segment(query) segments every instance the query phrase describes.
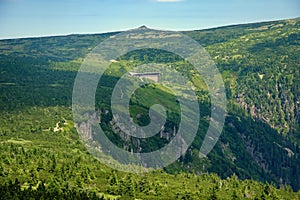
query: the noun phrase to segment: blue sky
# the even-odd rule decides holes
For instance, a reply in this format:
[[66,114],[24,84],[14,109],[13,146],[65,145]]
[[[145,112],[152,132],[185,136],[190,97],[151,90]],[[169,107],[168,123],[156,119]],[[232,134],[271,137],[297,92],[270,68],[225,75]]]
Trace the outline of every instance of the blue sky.
[[178,30],[190,30],[208,28],[234,24],[292,18],[300,16],[300,0],[51,0],[47,1],[43,0],[0,0],[0,39],[7,38],[58,35],[63,35],[75,33],[99,33],[122,30],[126,30],[144,25],[155,29]]

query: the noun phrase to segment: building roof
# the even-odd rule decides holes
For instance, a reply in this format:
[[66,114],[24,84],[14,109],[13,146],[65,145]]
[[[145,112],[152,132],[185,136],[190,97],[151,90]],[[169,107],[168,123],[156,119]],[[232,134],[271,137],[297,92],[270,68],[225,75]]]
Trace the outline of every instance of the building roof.
[[130,72],[128,73],[132,76],[146,76],[149,75],[147,76],[153,75],[151,76],[155,75],[159,76],[161,74],[158,72],[150,72],[140,73]]

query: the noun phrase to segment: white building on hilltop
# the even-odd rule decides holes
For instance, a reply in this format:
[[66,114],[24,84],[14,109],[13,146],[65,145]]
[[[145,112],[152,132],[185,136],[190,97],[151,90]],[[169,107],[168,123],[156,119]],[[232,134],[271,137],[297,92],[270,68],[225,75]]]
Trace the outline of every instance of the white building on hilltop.
[[154,82],[158,82],[160,73],[158,72],[154,72],[138,73],[130,72],[128,73],[132,76],[134,76],[142,78],[147,78],[153,80]]

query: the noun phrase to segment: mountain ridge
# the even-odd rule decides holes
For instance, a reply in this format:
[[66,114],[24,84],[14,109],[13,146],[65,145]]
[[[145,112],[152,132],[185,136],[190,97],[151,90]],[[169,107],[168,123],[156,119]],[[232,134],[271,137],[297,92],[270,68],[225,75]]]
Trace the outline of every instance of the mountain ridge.
[[[205,132],[209,110],[208,96],[202,81],[192,74],[192,80],[198,89],[197,94],[202,101],[201,109],[203,114],[202,122],[203,130],[199,132],[198,137],[184,156],[164,170],[173,175],[183,171],[199,174],[214,172],[223,178],[236,174],[240,179],[248,179],[252,178],[259,181],[272,182],[278,186],[290,183],[295,191],[300,188],[299,165],[299,143],[300,139],[299,128],[299,108],[295,102],[299,101],[299,63],[297,63],[299,30],[300,18],[296,19],[247,24],[247,29],[243,26],[227,26],[223,28],[184,32],[204,46],[216,63],[223,77],[229,101],[229,115],[227,119],[225,128],[217,145],[207,158],[202,160],[197,157],[199,148]],[[101,34],[60,36],[11,40],[0,40],[0,84],[1,132],[1,141],[5,148],[11,149],[9,154],[2,153],[3,162],[0,166],[4,172],[1,176],[4,180],[16,177],[21,177],[23,184],[28,181],[28,177],[17,170],[24,171],[21,164],[17,164],[14,155],[18,155],[20,160],[25,160],[20,157],[28,155],[16,149],[28,148],[30,152],[38,147],[39,142],[46,146],[40,154],[44,156],[56,150],[51,149],[51,142],[59,147],[57,140],[64,138],[71,148],[79,149],[84,152],[83,147],[77,137],[71,122],[72,118],[70,109],[73,83],[77,71],[85,55],[89,53],[98,43],[118,32]],[[127,69],[130,65],[130,60],[134,60],[135,64],[148,63],[154,61],[171,64],[181,70],[189,69],[187,63],[165,52],[146,50],[125,55],[112,65],[111,72],[116,76],[105,76],[106,80],[111,82],[115,81],[121,70]],[[51,170],[46,167],[44,162],[51,162],[45,158],[40,169],[36,165],[31,166],[34,182],[40,177],[51,176]],[[154,146],[163,145],[168,141],[167,137],[157,137],[148,145],[141,142],[148,151]],[[118,141],[118,136],[108,131],[108,135],[120,146],[125,145],[132,148],[138,148],[133,141],[122,143]],[[132,101],[134,111],[142,112],[146,109],[142,102],[146,100],[142,98]],[[108,125],[111,120],[109,114],[105,115],[105,109],[102,117]],[[161,92],[159,87],[150,86],[151,91]],[[63,166],[61,154],[57,153],[60,163],[58,167]],[[171,132],[174,128],[173,123],[165,133]],[[110,91],[109,85],[102,88],[106,92]],[[63,129],[55,132],[56,124]],[[99,94],[100,99],[108,98]],[[48,137],[51,138],[49,143],[45,142]],[[16,170],[13,164],[21,168]],[[111,194],[118,193],[112,189]],[[69,162],[76,162],[70,158]]]
[[[188,30],[178,30],[175,32],[181,32],[186,33],[184,32],[199,31],[207,31],[221,28],[228,28],[237,26],[241,26],[245,25],[245,26],[254,24],[267,23],[284,21],[291,20],[296,20],[300,19],[300,17],[296,17],[294,18],[290,18],[275,20],[270,20],[272,21],[267,20],[259,21],[244,23],[239,23],[227,25],[223,25],[214,27],[200,29]],[[52,37],[58,37],[77,36],[83,36],[94,35],[111,34],[115,34],[126,31],[127,30],[119,31],[113,31],[94,33],[75,33],[58,35],[54,35],[36,36],[23,37],[13,38],[8,38],[0,39],[0,41],[3,40],[9,40],[28,39],[49,38]],[[137,28],[145,27],[148,28],[147,25],[142,25]]]

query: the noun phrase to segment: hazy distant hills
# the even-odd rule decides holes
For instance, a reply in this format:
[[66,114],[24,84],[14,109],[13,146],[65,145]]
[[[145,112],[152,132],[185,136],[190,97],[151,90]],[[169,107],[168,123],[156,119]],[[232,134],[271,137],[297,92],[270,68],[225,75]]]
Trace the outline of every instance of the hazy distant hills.
[[[209,98],[202,79],[191,76],[201,103],[201,122],[197,138],[184,156],[163,170],[171,174],[183,171],[198,174],[213,172],[224,178],[236,174],[239,178],[273,182],[278,185],[289,184],[297,191],[300,187],[300,78],[300,18],[287,20],[238,25],[210,29],[183,32],[197,41],[208,51],[221,73],[225,84],[228,101],[228,114],[223,132],[220,139],[212,152],[204,160],[198,157],[199,150],[208,125],[207,119],[210,114]],[[111,33],[87,35],[75,35],[35,38],[0,40],[0,138],[6,151],[15,153],[6,154],[3,150],[1,166],[3,170],[1,176],[4,180],[18,177],[26,183],[28,173],[20,161],[26,163],[30,156],[26,152],[36,151],[37,155],[43,155],[41,161],[34,159],[34,164],[28,166],[33,169],[33,181],[53,177],[53,173],[61,174],[54,169],[47,169],[54,164],[46,158],[48,154],[56,158],[58,167],[63,167],[64,154],[56,154],[49,150],[52,144],[64,152],[73,149],[84,156],[76,161],[80,164],[80,159],[91,160],[91,156],[84,157],[86,153],[78,138],[72,123],[71,107],[73,83],[77,72],[85,56],[98,44],[105,39],[118,33]],[[125,55],[112,65],[112,74],[105,77],[107,82],[113,83],[120,74],[120,69],[126,69],[137,64],[156,62],[166,63],[184,71],[188,65],[183,61],[167,53],[150,49]],[[111,140],[121,147],[125,146],[137,151],[141,148],[145,151],[161,147],[172,139],[173,127],[177,126],[173,117],[163,136],[158,136],[152,139],[148,145],[147,141],[130,138],[123,141],[122,133],[116,134],[108,127],[107,133]],[[143,112],[147,110],[142,98],[133,102],[133,112]],[[111,121],[111,114],[102,114],[103,123],[109,125]],[[100,87],[108,93],[112,92],[113,84]],[[78,166],[74,172],[78,170],[88,174],[90,169],[83,169]],[[66,154],[66,160],[74,165],[72,158]],[[105,98],[99,93],[98,98]],[[60,146],[60,141],[67,145]],[[110,106],[104,101],[104,106]],[[25,153],[20,150],[25,147]],[[42,169],[36,169],[40,164]],[[157,95],[160,90],[156,88]],[[90,177],[88,181],[95,180]]]

